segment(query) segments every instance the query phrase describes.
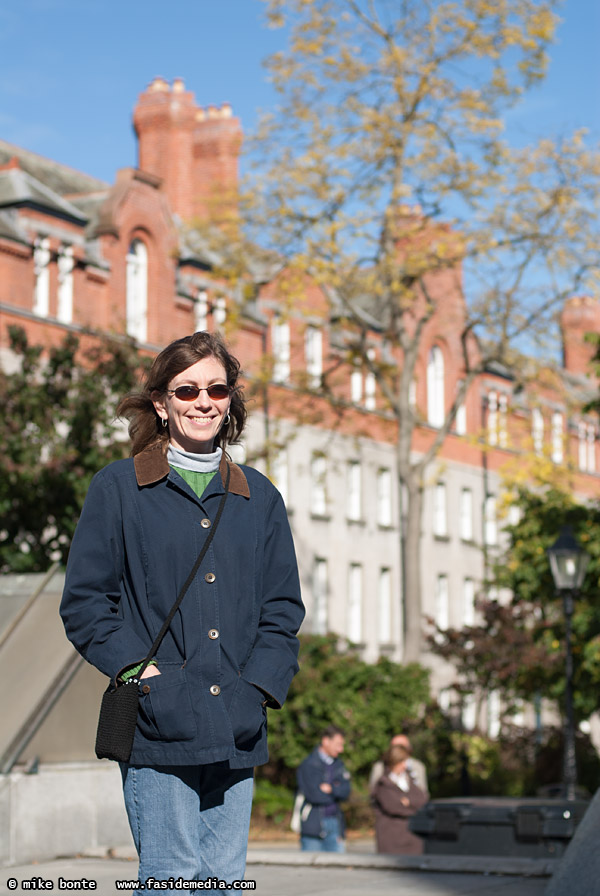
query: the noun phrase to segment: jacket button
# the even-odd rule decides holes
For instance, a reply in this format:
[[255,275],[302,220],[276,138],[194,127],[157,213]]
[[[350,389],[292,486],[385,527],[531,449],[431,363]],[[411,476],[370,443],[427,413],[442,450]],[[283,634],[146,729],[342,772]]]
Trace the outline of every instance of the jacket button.
[[208,633],[208,637],[213,640],[217,639],[219,636],[219,631],[216,629],[210,629]]
[[221,689],[220,686],[216,685],[212,685],[210,688],[210,692],[212,696],[217,696],[221,693]]
[[206,529],[210,528],[211,524],[211,521],[207,518],[203,518],[200,523],[201,527],[205,528]]
[[216,580],[216,576],[214,573],[210,572],[210,573],[205,574],[205,581],[208,583],[212,583]]
[[151,689],[149,685],[148,686],[147,684],[142,687],[142,692],[145,694],[149,694]]

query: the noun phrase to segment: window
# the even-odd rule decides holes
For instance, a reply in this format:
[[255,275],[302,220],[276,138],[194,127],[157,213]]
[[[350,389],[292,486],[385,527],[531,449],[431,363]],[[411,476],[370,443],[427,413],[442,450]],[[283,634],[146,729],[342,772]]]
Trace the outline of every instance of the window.
[[327,560],[320,558],[315,559],[313,574],[313,594],[314,598],[313,615],[313,634],[324,635],[328,632],[328,571]]
[[461,712],[462,723],[465,730],[472,731],[476,726],[477,707],[475,697],[473,694],[465,694],[463,697]]
[[559,412],[554,412],[552,416],[552,462],[559,464],[563,462],[563,415]]
[[473,579],[468,577],[463,580],[463,625],[471,628],[474,624],[475,618],[475,584]]
[[470,542],[473,541],[473,534],[474,530],[473,521],[473,496],[471,488],[462,488],[460,495],[459,518],[460,534],[461,540]]
[[435,603],[435,622],[439,629],[443,631],[447,629],[449,625],[449,589],[448,576],[445,574],[439,574],[436,580]]
[[487,399],[488,417],[487,422],[488,438],[489,445],[496,445],[498,442],[498,394],[494,391],[490,391]]
[[361,463],[354,461],[348,463],[347,468],[347,516],[349,520],[357,521],[361,519],[362,514],[361,491]]
[[379,572],[378,587],[378,640],[380,644],[390,644],[392,641],[392,603],[391,572],[389,568],[381,568]]
[[446,485],[442,483],[436,483],[434,490],[434,506],[433,523],[434,535],[440,537],[444,537],[448,535],[447,521]]
[[522,518],[522,511],[520,507],[515,504],[511,504],[508,510],[508,522],[510,526],[515,526],[519,524]]
[[74,267],[73,248],[69,245],[63,245],[60,249],[57,262],[58,274],[58,296],[57,319],[63,323],[71,323],[73,318],[73,271]]
[[578,452],[579,470],[586,472],[595,472],[596,467],[595,460],[595,429],[593,425],[580,422],[578,425],[578,437],[579,441]]
[[202,331],[206,331],[207,327],[208,313],[208,298],[206,290],[199,290],[194,307],[195,329],[197,332]]
[[534,452],[538,455],[542,455],[544,442],[544,418],[540,408],[534,408],[532,412],[532,435]]
[[392,526],[392,482],[391,471],[386,468],[381,468],[377,474],[377,522],[379,526],[388,527]]
[[349,569],[348,594],[348,639],[352,642],[358,644],[362,642],[362,565],[353,563]]
[[444,383],[444,361],[442,352],[439,347],[435,346],[430,351],[427,369],[427,417],[429,425],[439,428],[443,425],[445,416]]
[[311,463],[311,513],[316,516],[325,516],[327,511],[326,482],[326,458],[322,455],[314,454]]
[[321,383],[322,369],[322,331],[314,327],[310,326],[306,328],[305,339],[305,348],[306,368],[310,387],[315,389],[320,387]]
[[220,296],[215,299],[213,313],[214,320],[219,328],[225,324],[227,315],[226,310],[226,302],[224,297]]
[[288,499],[288,485],[289,481],[288,460],[287,448],[281,447],[276,449],[274,453],[272,467],[274,483],[281,494],[284,501],[287,505]]
[[588,424],[587,440],[588,444],[588,462],[587,471],[591,473],[596,471],[596,432],[593,424]]
[[499,736],[501,725],[500,717],[501,713],[501,705],[499,691],[490,691],[488,695],[488,733],[490,737],[495,738]]
[[351,400],[353,404],[361,404],[363,396],[363,379],[362,372],[358,369],[354,369],[351,374]]
[[148,258],[146,246],[141,240],[136,239],[131,243],[126,261],[126,326],[127,334],[140,342],[145,342],[147,338],[147,295],[148,273]]
[[485,536],[485,544],[489,546],[493,546],[497,544],[498,537],[497,526],[496,497],[493,495],[488,495],[485,500],[485,512],[484,516]]
[[508,444],[507,417],[508,413],[508,398],[506,394],[501,393],[498,402],[498,443],[501,448],[507,448]]
[[274,381],[278,383],[284,383],[289,380],[290,372],[290,331],[288,323],[280,320],[274,320],[272,327],[272,340],[274,360],[273,375]]
[[33,254],[35,279],[33,312],[43,317],[47,317],[49,313],[49,266],[51,256],[49,246],[49,239],[44,237],[36,241]]
[[376,410],[376,380],[375,375],[371,372],[364,373],[358,369],[354,369],[351,374],[351,400],[353,404],[362,405],[368,410]]
[[376,380],[375,375],[371,372],[367,372],[365,379],[365,408],[368,410],[376,410]]
[[[466,405],[463,399],[457,408],[455,420],[455,427],[457,435],[466,435],[467,431],[467,426]],[[457,391],[459,391],[464,381],[461,380],[457,385]]]
[[587,428],[585,423],[580,422],[578,425],[578,461],[579,469],[583,471],[587,470]]

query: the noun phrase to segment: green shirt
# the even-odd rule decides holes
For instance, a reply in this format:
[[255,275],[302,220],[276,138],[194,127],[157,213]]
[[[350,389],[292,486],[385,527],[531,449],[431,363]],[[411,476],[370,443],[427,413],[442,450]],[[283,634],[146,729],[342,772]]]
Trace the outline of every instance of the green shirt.
[[217,471],[203,472],[194,471],[171,466],[186,482],[192,489],[198,497],[201,497],[204,491],[214,476]]

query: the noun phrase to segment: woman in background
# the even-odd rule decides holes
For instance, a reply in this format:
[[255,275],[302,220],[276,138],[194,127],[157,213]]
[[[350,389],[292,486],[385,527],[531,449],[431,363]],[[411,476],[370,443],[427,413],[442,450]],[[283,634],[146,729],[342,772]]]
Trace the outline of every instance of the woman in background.
[[384,759],[386,770],[376,783],[371,794],[375,808],[375,827],[377,852],[391,854],[421,854],[423,850],[423,841],[409,830],[408,819],[427,802],[427,796],[415,783],[407,772],[407,761],[410,755],[406,748],[397,744],[390,747]]

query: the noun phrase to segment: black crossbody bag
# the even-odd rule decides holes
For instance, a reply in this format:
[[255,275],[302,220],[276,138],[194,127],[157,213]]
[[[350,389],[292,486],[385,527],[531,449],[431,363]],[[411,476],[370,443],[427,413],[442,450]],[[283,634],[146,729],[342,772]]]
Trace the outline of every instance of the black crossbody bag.
[[100,759],[104,758],[124,762],[129,760],[133,744],[137,721],[139,705],[139,681],[148,665],[155,655],[175,615],[205,556],[217,529],[229,490],[230,468],[228,463],[225,488],[214,523],[197,559],[151,648],[136,676],[124,683],[119,683],[116,679],[112,680],[103,695],[101,703],[95,746],[96,756]]

